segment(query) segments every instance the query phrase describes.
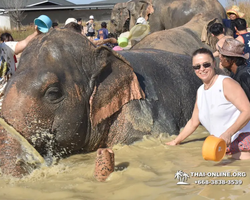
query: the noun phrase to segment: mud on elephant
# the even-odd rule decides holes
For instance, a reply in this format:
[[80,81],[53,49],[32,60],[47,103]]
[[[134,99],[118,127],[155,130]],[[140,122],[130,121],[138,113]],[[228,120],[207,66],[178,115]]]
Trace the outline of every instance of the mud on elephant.
[[[180,128],[184,126],[191,116],[197,89],[201,83],[192,70],[190,57],[159,50],[140,50],[125,52],[121,55],[103,46],[96,48],[86,37],[74,32],[64,29],[55,29],[31,42],[21,56],[19,67],[7,85],[3,102],[1,115],[6,122],[27,141],[29,148],[33,147],[48,164],[52,158],[62,158],[73,154],[90,152],[102,147],[111,147],[116,143],[129,144],[142,139],[144,135],[151,135],[156,137],[160,134],[170,135],[179,133]],[[0,166],[3,173],[19,176],[30,173],[34,167],[29,161],[25,148],[16,136],[12,135],[8,129],[1,127]]]
[[226,18],[226,14],[225,10],[220,3],[216,0],[192,0],[188,1],[184,0],[133,0],[126,3],[119,3],[115,5],[112,11],[111,16],[111,20],[110,31],[116,35],[120,35],[121,33],[129,30],[135,25],[136,21],[139,17],[144,17],[149,22],[151,33],[184,25],[188,22],[197,14],[202,14],[207,13],[211,16],[215,17],[219,15],[223,18]]

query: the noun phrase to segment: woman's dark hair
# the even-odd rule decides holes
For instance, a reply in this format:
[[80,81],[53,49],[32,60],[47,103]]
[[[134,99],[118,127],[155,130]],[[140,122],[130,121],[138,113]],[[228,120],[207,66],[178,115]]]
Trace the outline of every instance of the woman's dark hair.
[[234,57],[222,55],[224,58],[225,56],[225,59],[229,62],[236,62],[234,63],[238,66],[246,64],[246,59],[241,57]]
[[11,34],[7,32],[3,33],[2,33],[0,37],[1,37],[1,41],[4,42],[10,41],[14,41],[14,40]]
[[212,52],[208,49],[204,48],[201,48],[197,49],[197,50],[193,52],[192,57],[193,60],[193,57],[199,54],[206,54],[210,56],[213,60],[214,62],[215,60],[215,59]]

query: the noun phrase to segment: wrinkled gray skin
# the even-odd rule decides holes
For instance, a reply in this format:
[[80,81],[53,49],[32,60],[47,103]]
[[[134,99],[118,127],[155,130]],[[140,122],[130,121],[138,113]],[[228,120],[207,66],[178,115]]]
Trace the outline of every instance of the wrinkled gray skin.
[[[206,13],[212,17],[222,16],[221,17],[226,19],[226,14],[224,9],[220,3],[216,0],[189,0],[191,1],[183,0],[133,0],[126,3],[119,3],[115,5],[112,11],[111,18],[110,31],[116,35],[120,34],[131,29],[135,24],[137,19],[141,16],[149,20],[150,29],[151,33],[184,25],[192,19],[196,14]],[[154,7],[152,11],[151,5]]]
[[[159,50],[138,50],[126,52],[121,52],[122,56],[103,46],[96,48],[86,37],[74,32],[61,29],[55,29],[31,42],[21,56],[19,67],[9,82],[6,89],[2,107],[2,118],[13,127],[45,158],[55,156],[59,158],[78,153],[94,151],[101,147],[110,147],[116,143],[129,144],[141,139],[145,135],[157,136],[162,133],[166,135],[178,134],[181,127],[183,127],[190,117],[195,102],[196,92],[201,83],[192,70],[190,57]],[[1,135],[0,156],[2,172],[16,176],[21,176],[28,173],[25,160],[19,165],[15,160],[23,154],[21,145],[10,135],[2,131]]]
[[[207,27],[206,31],[204,33],[206,39],[203,43],[201,40],[204,26],[210,27],[213,23],[218,21],[212,21],[211,15],[205,14],[196,14],[190,21],[184,25],[167,30],[160,31],[152,33],[143,38],[141,41],[134,45],[131,49],[140,49],[151,48],[163,50],[167,51],[191,56],[193,52],[197,49],[202,47],[207,48],[211,50],[215,50],[215,46],[218,41],[216,37],[212,36]],[[218,17],[220,20],[219,16]]]

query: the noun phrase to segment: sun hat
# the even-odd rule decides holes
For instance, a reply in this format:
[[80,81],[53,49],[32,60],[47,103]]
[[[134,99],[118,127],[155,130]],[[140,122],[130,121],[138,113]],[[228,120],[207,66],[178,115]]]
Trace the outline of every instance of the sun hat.
[[240,18],[244,17],[245,14],[241,12],[240,11],[238,6],[237,5],[233,5],[232,8],[231,8],[226,11],[227,17],[228,15],[228,18],[231,13],[235,14],[238,18]]
[[139,17],[136,22],[136,24],[145,24],[146,26],[147,22],[145,19],[146,18],[140,17]]
[[94,19],[94,17],[95,16],[91,15],[90,14],[89,19]]
[[245,45],[239,41],[235,39],[231,38],[227,38],[229,39],[226,39],[222,47],[219,47],[218,45],[219,51],[219,53],[226,56],[233,57],[241,57],[247,59],[249,58],[249,53],[244,54],[244,49]]
[[65,23],[65,25],[66,25],[72,22],[77,23],[77,20],[74,18],[68,18]]

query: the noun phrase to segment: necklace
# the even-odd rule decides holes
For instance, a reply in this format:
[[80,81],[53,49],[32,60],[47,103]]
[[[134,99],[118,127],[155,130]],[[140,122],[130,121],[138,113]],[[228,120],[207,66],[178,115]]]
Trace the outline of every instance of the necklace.
[[210,88],[214,80],[217,75],[214,75],[212,79],[211,80],[208,85],[205,85],[204,83],[204,89],[207,90]]

